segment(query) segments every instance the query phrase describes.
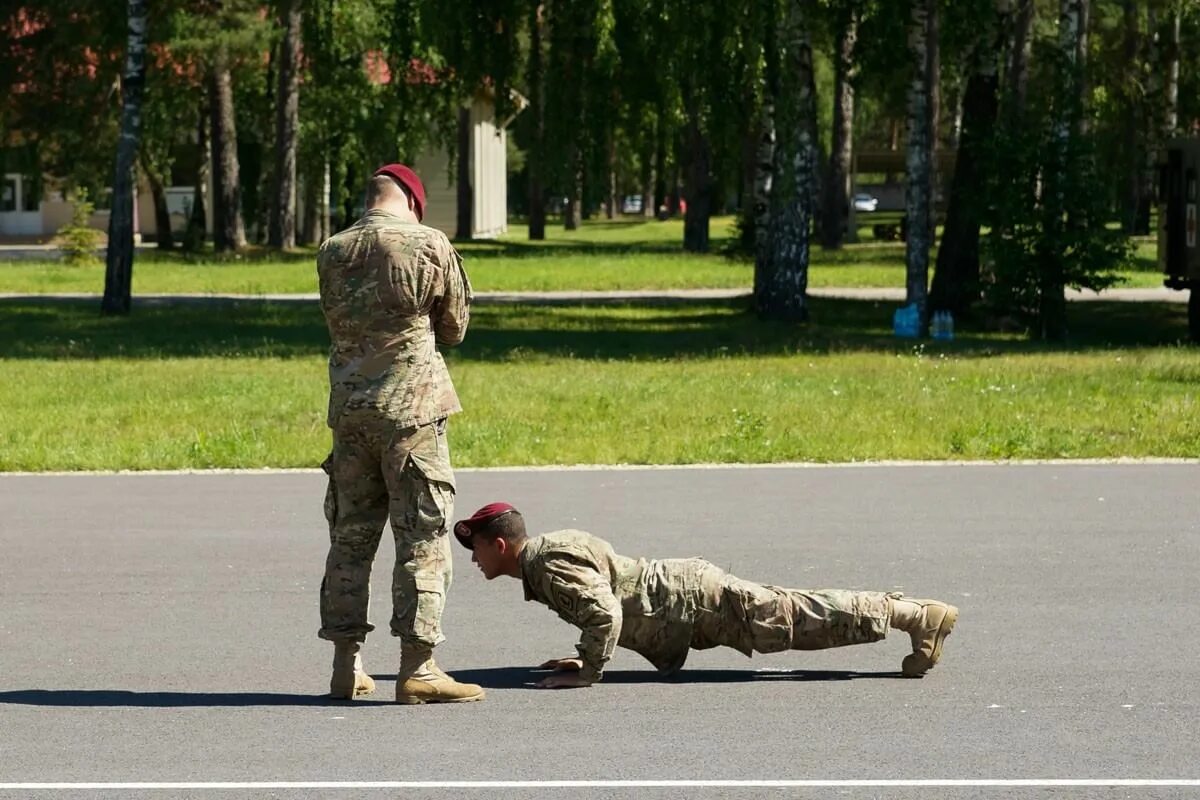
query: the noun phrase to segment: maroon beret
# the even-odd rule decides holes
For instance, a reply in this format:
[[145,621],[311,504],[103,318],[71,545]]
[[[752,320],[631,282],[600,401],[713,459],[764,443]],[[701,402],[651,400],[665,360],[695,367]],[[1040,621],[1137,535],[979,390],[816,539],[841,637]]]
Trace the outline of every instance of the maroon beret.
[[513,505],[503,502],[495,502],[484,506],[476,511],[469,519],[461,520],[454,525],[453,532],[463,546],[469,549],[473,549],[471,540],[474,534],[486,527],[491,521],[505,514],[517,511]]
[[402,164],[395,163],[383,166],[375,171],[374,176],[387,175],[399,182],[412,196],[416,214],[419,220],[423,219],[426,200],[425,190],[420,179],[412,169]]

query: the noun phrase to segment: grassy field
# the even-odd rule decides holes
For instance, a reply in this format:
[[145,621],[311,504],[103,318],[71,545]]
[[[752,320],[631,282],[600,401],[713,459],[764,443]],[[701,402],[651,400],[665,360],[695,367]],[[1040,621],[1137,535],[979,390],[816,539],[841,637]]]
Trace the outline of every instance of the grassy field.
[[[735,303],[690,303],[673,306],[483,307],[477,310],[466,344],[450,354],[451,369],[466,409],[450,426],[455,459],[459,466],[597,463],[677,463],[1142,456],[1200,456],[1200,355],[1175,343],[1186,336],[1185,308],[1176,304],[1095,303],[1072,305],[1072,342],[1059,348],[1036,345],[1012,336],[961,330],[956,342],[912,346],[890,337],[890,305],[861,301],[817,299],[812,323],[802,326],[761,322]],[[0,316],[0,470],[42,470],[316,466],[326,452],[324,354],[328,339],[318,312],[311,304],[236,303],[214,308],[191,306],[142,307],[127,319],[100,318],[93,305],[3,302]]]
[[[548,227],[549,240],[529,243],[525,226],[515,226],[502,240],[460,244],[474,287],[479,291],[602,290],[698,288],[749,288],[753,281],[753,266],[744,259],[732,259],[720,254],[734,235],[733,217],[719,217],[712,224],[713,254],[697,255],[681,253],[682,221],[592,221],[576,232],[566,232],[559,226]],[[154,250],[141,250],[135,263],[133,288],[136,294],[189,293],[284,294],[316,292],[317,286],[312,250],[285,255],[263,251],[232,260],[158,253]],[[864,242],[834,252],[813,248],[809,280],[812,287],[904,287],[904,243],[872,241],[868,228],[863,228]],[[68,267],[56,262],[0,261],[0,293],[99,293],[103,291],[104,267]],[[1122,273],[1127,287],[1157,287],[1163,284],[1155,262],[1153,242],[1139,239],[1135,257]]]

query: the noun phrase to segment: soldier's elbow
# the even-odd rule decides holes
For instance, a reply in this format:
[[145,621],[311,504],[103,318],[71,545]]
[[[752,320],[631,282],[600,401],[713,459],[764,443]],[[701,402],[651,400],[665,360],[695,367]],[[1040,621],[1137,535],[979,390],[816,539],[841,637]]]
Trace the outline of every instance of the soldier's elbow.
[[452,329],[438,332],[435,337],[438,345],[446,347],[453,347],[461,344],[465,337],[465,329]]

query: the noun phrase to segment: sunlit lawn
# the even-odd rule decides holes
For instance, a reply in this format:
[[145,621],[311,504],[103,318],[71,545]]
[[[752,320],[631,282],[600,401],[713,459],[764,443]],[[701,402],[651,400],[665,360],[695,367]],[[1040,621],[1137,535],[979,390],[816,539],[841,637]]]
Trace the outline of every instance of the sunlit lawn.
[[[466,409],[450,426],[455,460],[459,466],[596,463],[679,463],[1144,456],[1200,456],[1200,353],[1176,344],[1186,333],[1185,309],[1176,304],[1091,303],[1071,306],[1072,340],[1064,347],[1039,346],[1010,335],[963,330],[955,342],[917,345],[890,337],[890,306],[871,302],[816,299],[813,323],[801,326],[759,321],[736,303],[689,303],[672,306],[479,307],[464,345],[450,354],[450,366]],[[0,470],[42,470],[316,466],[329,446],[324,420],[326,332],[314,305],[242,303],[218,307],[140,306],[130,318],[100,318],[91,303],[50,305],[0,302]]]

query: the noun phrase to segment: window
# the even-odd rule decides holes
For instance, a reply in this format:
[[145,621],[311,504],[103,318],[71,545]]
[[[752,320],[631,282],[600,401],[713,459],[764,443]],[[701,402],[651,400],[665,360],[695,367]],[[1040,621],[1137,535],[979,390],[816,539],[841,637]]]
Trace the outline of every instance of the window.
[[37,212],[40,208],[40,187],[36,185],[34,181],[27,177],[22,177],[22,196],[21,200],[22,210],[28,212]]
[[17,179],[14,177],[4,177],[0,183],[0,212],[12,212],[17,210]]

